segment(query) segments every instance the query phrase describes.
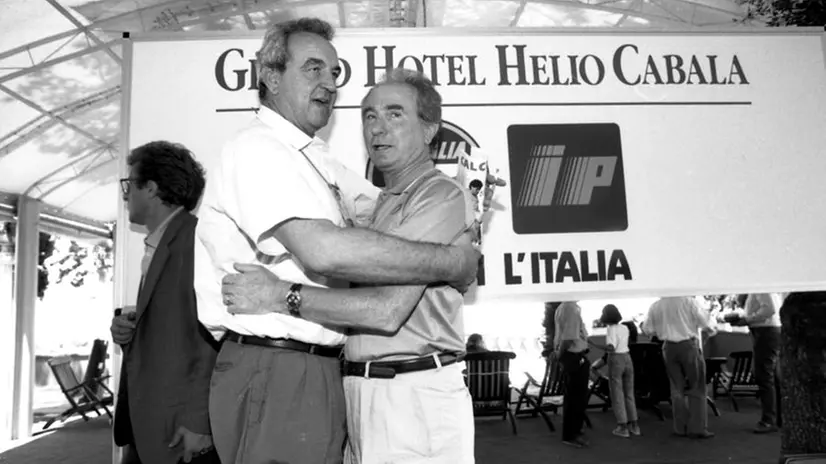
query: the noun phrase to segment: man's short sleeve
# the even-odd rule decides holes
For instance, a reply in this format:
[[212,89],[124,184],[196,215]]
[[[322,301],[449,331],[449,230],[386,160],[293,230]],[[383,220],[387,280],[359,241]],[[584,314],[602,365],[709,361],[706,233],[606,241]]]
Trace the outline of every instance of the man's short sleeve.
[[699,328],[711,328],[709,318],[705,312],[705,311],[694,298],[690,298],[689,301],[693,308],[693,312],[695,316],[697,324]]
[[563,303],[558,308],[555,315],[555,319],[559,332],[559,341],[568,340],[577,340],[581,338],[581,334],[580,330],[581,326],[581,319],[576,310],[577,309],[576,305],[568,303]]
[[232,188],[232,192],[226,192],[234,197],[237,217],[232,217],[250,239],[256,241],[259,249],[267,254],[276,255],[283,253],[285,249],[269,232],[290,219],[329,219],[329,213],[323,200],[326,192],[319,192],[319,188],[326,188],[320,180],[307,161],[297,157],[302,156],[270,135],[262,132],[253,132],[241,135],[229,148],[230,152],[224,160],[227,176],[225,188]]
[[404,216],[400,224],[386,233],[414,241],[421,241],[445,244],[451,243],[473,224],[473,217],[470,213],[470,198],[466,191],[450,179],[438,177],[428,181],[413,193],[400,213]]

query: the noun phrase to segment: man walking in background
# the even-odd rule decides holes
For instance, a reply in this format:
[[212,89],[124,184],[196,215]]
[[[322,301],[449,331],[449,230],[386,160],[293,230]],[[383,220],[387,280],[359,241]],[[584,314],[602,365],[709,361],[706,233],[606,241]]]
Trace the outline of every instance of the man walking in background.
[[586,412],[589,394],[588,386],[590,363],[587,357],[588,351],[588,334],[581,316],[581,309],[577,301],[567,301],[560,304],[554,315],[555,334],[554,339],[558,361],[562,366],[565,378],[565,389],[563,409],[563,426],[562,439],[564,444],[578,448],[585,447],[589,445],[582,432],[586,417]]
[[708,424],[705,361],[702,354],[701,331],[713,336],[717,331],[710,326],[708,319],[693,297],[666,297],[655,302],[650,308],[642,328],[645,333],[663,341],[663,355],[670,386],[673,417],[674,435],[699,439],[713,438],[714,434],[706,429]]
[[777,402],[776,381],[780,348],[781,324],[779,312],[783,302],[783,295],[779,293],[762,293],[760,294],[750,294],[746,300],[744,321],[748,326],[752,335],[754,371],[755,379],[758,385],[761,404],[761,418],[754,430],[755,433],[768,433],[777,431],[777,413],[779,405]]

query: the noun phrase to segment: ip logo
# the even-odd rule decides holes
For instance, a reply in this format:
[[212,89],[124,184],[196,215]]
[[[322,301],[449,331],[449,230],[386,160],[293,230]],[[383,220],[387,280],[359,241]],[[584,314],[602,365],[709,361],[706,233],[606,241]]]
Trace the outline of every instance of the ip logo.
[[541,234],[622,231],[627,229],[628,223],[619,126],[615,124],[548,124],[544,125],[513,125],[508,128],[509,157],[512,186],[512,210],[514,231],[518,234]]

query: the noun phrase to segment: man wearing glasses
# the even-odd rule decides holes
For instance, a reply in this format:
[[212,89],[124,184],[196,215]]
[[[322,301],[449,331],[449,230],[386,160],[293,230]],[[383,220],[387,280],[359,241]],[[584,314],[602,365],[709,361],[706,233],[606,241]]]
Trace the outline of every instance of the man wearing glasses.
[[131,223],[145,226],[149,232],[145,240],[145,253],[141,263],[141,280],[136,306],[116,310],[111,329],[113,340],[122,347],[123,357],[114,427],[115,444],[125,447],[122,464],[176,464],[180,462],[216,463],[208,414],[209,384],[218,349],[209,334],[199,323],[193,286],[194,242],[197,218],[190,213],[196,207],[205,186],[204,170],[185,147],[167,142],[151,142],[133,150],[128,159],[129,177],[120,181]]

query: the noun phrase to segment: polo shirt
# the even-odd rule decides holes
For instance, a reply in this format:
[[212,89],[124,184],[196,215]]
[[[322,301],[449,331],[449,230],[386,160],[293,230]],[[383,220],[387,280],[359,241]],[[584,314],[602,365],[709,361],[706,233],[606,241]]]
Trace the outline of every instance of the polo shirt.
[[[379,195],[370,228],[380,232],[410,240],[446,244],[452,243],[475,223],[471,194],[457,182],[430,165],[430,169],[423,169],[423,173],[408,185],[385,190]],[[465,352],[464,338],[463,295],[455,289],[447,285],[430,285],[426,290],[410,316],[396,334],[352,333],[345,346],[345,359],[358,362],[407,359],[443,352]]]

